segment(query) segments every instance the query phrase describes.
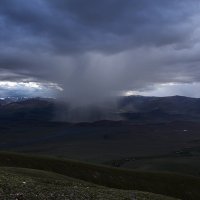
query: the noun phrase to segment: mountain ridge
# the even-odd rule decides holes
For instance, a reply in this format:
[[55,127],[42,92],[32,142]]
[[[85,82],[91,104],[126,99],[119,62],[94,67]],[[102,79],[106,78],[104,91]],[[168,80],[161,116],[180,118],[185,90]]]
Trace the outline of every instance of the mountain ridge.
[[136,96],[124,96],[126,97],[121,97],[113,104],[109,103],[105,103],[100,106],[96,105],[85,107],[72,107],[69,103],[65,103],[55,99],[47,98],[25,98],[10,100],[1,100],[0,105],[0,119],[5,120],[5,119],[9,120],[13,119],[20,120],[43,120],[50,121],[54,120],[58,121],[81,122],[101,121],[105,120],[116,121],[126,120],[134,122],[161,122],[178,120],[185,121],[183,120],[192,121],[200,121],[200,98],[196,98],[181,96],[158,97]]

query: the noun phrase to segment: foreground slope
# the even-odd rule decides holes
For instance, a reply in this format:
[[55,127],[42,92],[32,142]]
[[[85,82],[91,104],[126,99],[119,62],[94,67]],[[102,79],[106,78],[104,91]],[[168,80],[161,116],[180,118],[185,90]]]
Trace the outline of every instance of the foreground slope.
[[0,165],[2,166],[19,167],[37,169],[49,171],[58,173],[63,175],[68,176],[86,181],[104,186],[109,187],[120,189],[131,190],[137,190],[150,192],[170,196],[187,200],[195,200],[200,199],[200,179],[192,176],[186,176],[175,174],[166,173],[162,173],[135,171],[122,169],[112,168],[80,162],[73,161],[55,158],[45,157],[38,157],[20,154],[6,153],[0,153]]
[[146,200],[144,199],[153,200],[176,200],[173,198],[171,198],[160,195],[135,191],[128,191],[108,188],[101,186],[99,186],[64,176],[54,173],[38,170],[19,168],[0,168],[0,199],[19,200],[27,199],[38,200],[45,200],[49,199],[56,200],[62,200],[66,199],[73,200],[98,200],[102,199],[107,200]]

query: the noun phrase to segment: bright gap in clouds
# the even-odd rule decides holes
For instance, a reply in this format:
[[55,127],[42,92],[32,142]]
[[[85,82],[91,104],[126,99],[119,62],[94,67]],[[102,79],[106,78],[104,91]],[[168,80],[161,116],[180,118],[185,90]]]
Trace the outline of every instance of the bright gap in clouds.
[[171,82],[171,83],[158,84],[154,86],[153,85],[151,89],[144,91],[128,91],[124,93],[126,97],[127,96],[133,95],[152,96],[157,96],[161,97],[168,96],[172,96],[176,95],[192,97],[196,98],[200,98],[200,84],[199,82],[189,83],[175,83]]
[[40,83],[32,82],[18,82],[4,81],[0,81],[0,87],[7,88],[13,88],[20,87],[35,88],[42,89],[41,85]]
[[62,89],[58,84],[54,83],[49,83],[31,82],[23,82],[5,81],[0,81],[0,96],[1,98],[12,97],[55,97],[57,93],[62,91]]
[[[55,83],[47,82],[45,83],[29,81],[30,82],[26,82],[4,81],[0,81],[0,98],[13,97],[56,97],[58,93],[62,93],[63,92],[63,88],[57,84]],[[122,95],[129,96],[133,95],[150,96],[158,96],[162,97],[167,96],[172,96],[176,95],[200,98],[200,84],[199,82],[189,83],[177,83],[169,82],[171,83],[157,84],[153,85],[155,86],[150,86],[148,90],[140,91],[132,90],[122,93]]]

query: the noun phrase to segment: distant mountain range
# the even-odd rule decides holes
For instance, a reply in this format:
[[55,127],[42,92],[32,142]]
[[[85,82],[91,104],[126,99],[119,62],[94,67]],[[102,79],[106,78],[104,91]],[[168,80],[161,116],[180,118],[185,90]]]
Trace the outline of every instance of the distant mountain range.
[[[79,107],[75,107],[71,108],[69,104],[62,103],[50,98],[6,98],[0,100],[0,120],[43,120],[47,121],[52,120],[58,120],[77,121],[81,121],[80,118],[84,121],[114,120],[127,120],[135,122],[153,122],[172,121],[179,120],[200,121],[200,99],[181,96],[161,97],[128,96],[126,97],[122,97],[118,99],[117,103],[114,107],[109,103],[108,105],[92,107],[91,108]],[[85,115],[88,117],[84,119]]]
[[24,97],[8,97],[4,98],[0,98],[0,105],[5,105],[10,103],[19,102],[23,102],[29,100],[41,100],[52,101],[55,99],[51,98],[42,98],[38,97],[34,98]]
[[123,97],[120,101],[119,106],[121,114],[125,119],[134,120],[160,121],[183,120],[199,120],[200,118],[200,99],[198,98],[193,98],[181,96],[159,97],[154,97],[134,96],[131,96],[127,97]]
[[33,98],[6,98],[0,100],[0,121],[11,120],[17,121],[20,120],[43,120],[47,121],[52,120],[54,111],[55,109],[55,103],[53,99]]

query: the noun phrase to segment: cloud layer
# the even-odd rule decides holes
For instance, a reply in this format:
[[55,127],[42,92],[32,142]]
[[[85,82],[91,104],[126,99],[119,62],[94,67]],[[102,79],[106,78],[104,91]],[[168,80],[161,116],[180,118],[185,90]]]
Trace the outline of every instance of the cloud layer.
[[150,90],[160,84],[175,83],[198,83],[200,80],[199,52],[200,48],[200,41],[199,37],[200,29],[200,16],[199,12],[200,4],[198,0],[184,0],[180,1],[174,0],[169,1],[157,0],[150,1],[146,0],[65,0],[36,0],[32,1],[22,0],[1,0],[0,10],[0,81],[8,81],[54,83],[60,84],[64,90],[60,96],[76,104],[83,103],[99,102],[128,90],[139,91],[145,91]]

